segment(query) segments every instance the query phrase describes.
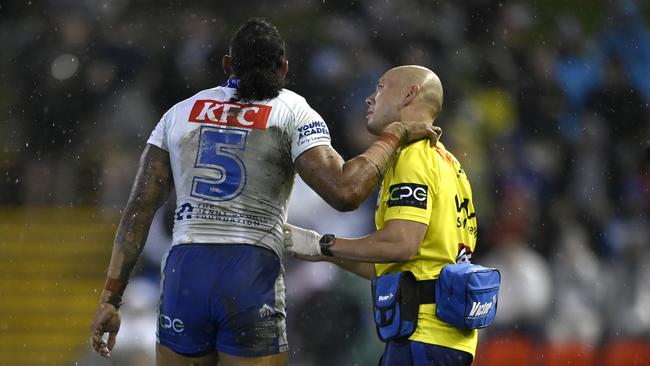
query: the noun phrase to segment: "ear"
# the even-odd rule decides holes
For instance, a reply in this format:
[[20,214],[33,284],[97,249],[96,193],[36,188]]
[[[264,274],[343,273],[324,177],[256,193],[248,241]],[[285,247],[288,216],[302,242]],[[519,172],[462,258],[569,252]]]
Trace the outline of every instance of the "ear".
[[407,90],[406,94],[403,98],[400,104],[401,107],[405,107],[413,102],[415,99],[420,93],[421,89],[419,85],[411,85]]
[[228,55],[224,55],[222,59],[222,67],[225,74],[230,77],[231,75],[232,77],[233,73],[231,61],[231,57]]
[[280,81],[283,81],[288,73],[289,68],[288,64],[288,60],[284,59],[283,58],[282,63],[280,68],[278,71],[278,76]]

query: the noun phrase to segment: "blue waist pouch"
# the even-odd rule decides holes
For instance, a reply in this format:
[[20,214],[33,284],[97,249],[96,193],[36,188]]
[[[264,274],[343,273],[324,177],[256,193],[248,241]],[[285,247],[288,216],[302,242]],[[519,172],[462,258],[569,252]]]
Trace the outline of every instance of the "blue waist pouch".
[[457,328],[466,330],[486,327],[493,323],[496,315],[501,276],[498,270],[468,263],[446,265],[441,271],[438,279],[435,284],[436,316],[443,321]]
[[416,329],[420,304],[436,303],[436,316],[441,320],[459,329],[466,330],[483,328],[493,324],[496,315],[501,276],[498,270],[469,263],[450,264],[443,267],[437,280],[417,280],[411,272],[400,272],[381,276],[372,281],[372,288],[374,320],[379,338],[385,342],[409,338]]
[[400,272],[391,274],[384,275],[372,280],[372,289],[374,320],[379,338],[384,342],[395,340],[408,338],[416,329],[419,309],[419,299],[417,281],[412,272]]

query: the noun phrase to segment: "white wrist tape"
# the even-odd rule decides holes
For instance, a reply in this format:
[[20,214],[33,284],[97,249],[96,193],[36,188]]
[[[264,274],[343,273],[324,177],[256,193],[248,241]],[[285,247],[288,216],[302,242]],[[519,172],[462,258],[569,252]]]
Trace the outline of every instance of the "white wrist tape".
[[321,255],[320,246],[320,241],[321,235],[315,231],[302,228],[289,224],[285,224],[284,229],[284,245],[285,249],[292,253],[301,255],[312,256],[317,256]]

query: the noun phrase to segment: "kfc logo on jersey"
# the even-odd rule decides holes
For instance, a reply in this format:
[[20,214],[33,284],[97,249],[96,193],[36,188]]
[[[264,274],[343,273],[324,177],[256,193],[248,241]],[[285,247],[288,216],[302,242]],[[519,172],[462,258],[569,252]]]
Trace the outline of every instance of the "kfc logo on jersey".
[[228,126],[248,128],[265,129],[272,107],[264,105],[252,104],[244,104],[211,100],[197,100],[192,109],[189,118],[189,122],[205,123]]

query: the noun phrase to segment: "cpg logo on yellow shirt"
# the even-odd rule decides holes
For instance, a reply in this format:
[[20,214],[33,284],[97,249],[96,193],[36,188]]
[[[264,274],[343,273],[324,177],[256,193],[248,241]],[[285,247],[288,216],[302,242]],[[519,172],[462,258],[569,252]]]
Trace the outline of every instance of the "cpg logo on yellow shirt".
[[399,206],[411,206],[426,209],[427,203],[427,196],[428,188],[426,185],[410,183],[402,183],[390,186],[389,189],[388,207]]

